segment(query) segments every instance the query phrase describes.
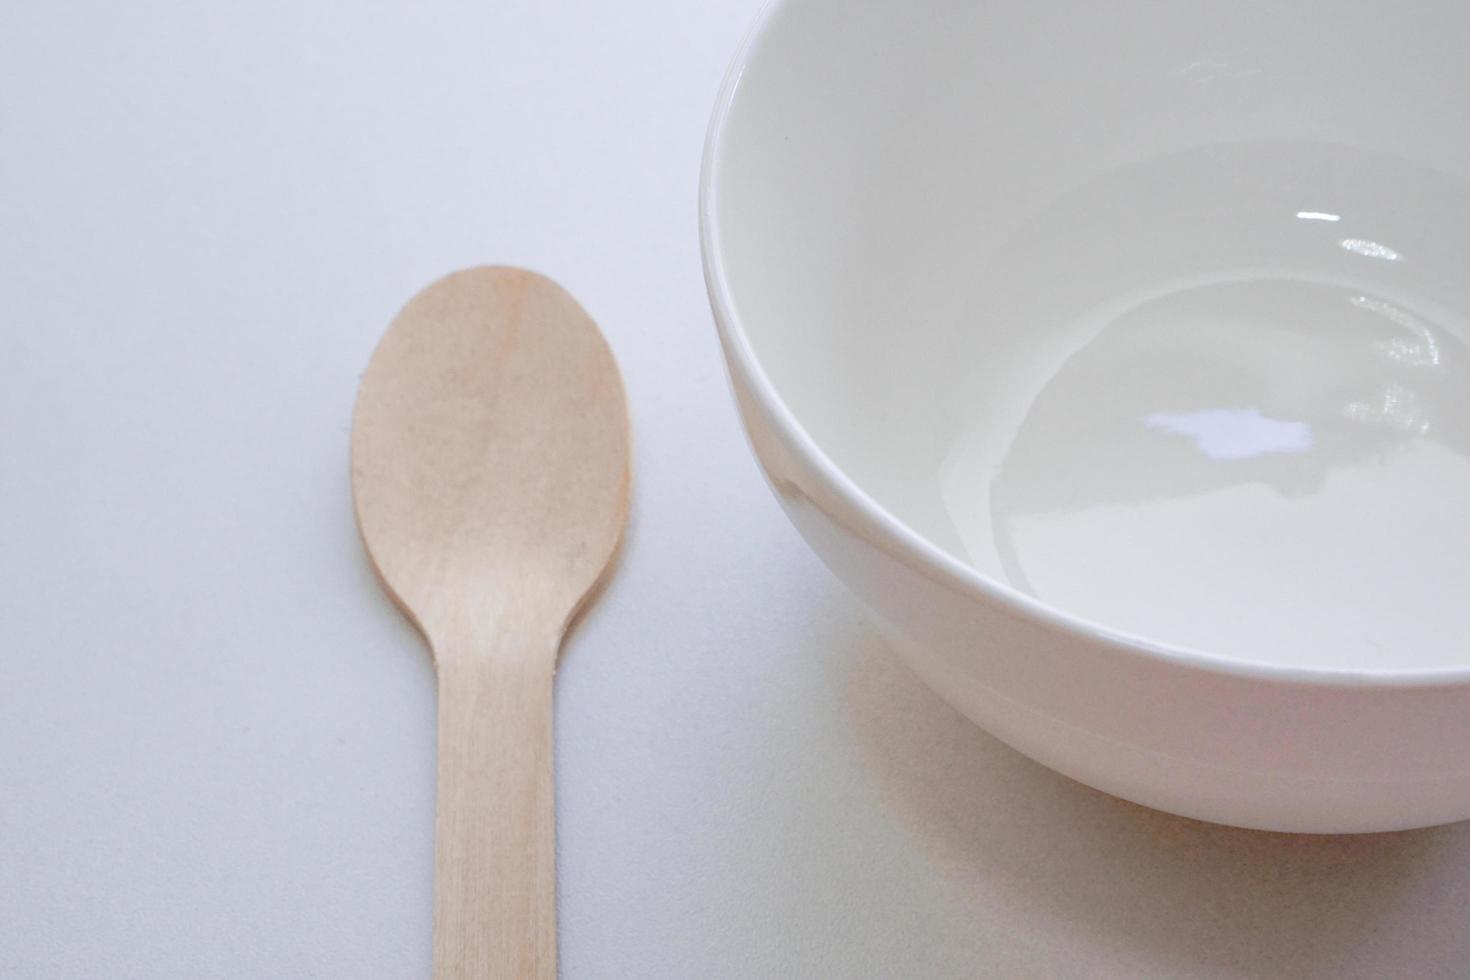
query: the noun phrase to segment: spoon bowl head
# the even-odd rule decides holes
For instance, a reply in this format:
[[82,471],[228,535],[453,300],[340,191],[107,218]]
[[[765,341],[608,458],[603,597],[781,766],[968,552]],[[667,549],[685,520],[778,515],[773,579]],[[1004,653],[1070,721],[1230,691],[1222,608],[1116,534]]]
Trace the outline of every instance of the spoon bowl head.
[[479,267],[453,273],[425,288],[398,314],[374,353],[358,389],[351,443],[353,492],[358,525],[371,560],[388,591],[442,655],[437,642],[449,636],[483,636],[519,623],[563,629],[601,578],[617,549],[629,503],[630,439],[624,391],[614,358],[595,324],[567,292],[544,276],[512,267]]

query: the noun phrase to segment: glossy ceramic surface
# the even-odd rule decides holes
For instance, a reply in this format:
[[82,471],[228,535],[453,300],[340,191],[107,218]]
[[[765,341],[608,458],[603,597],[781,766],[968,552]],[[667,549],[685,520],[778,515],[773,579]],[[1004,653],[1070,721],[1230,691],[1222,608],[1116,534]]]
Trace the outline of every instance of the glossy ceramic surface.
[[868,604],[917,670],[968,715],[1042,762],[1129,799],[1207,819],[1286,830],[1374,830],[1470,817],[1470,312],[1470,77],[1453,39],[1466,36],[1470,15],[1453,3],[1419,2],[1389,10],[1355,2],[1325,23],[1315,4],[1056,5],[792,0],[769,7],[736,60],[714,115],[701,190],[702,237],[711,296],[745,425],[789,515],[822,557]]

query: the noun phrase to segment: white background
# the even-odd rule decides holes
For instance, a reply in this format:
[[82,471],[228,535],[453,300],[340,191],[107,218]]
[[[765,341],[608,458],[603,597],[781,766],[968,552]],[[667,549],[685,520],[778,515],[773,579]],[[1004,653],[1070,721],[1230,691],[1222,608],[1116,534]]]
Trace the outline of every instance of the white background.
[[565,977],[1463,976],[1470,972],[1470,828],[1362,838],[1291,838],[1209,827],[1119,803],[1032,765],[960,719],[895,662],[779,514],[738,431],[703,294],[694,200],[703,129],[721,75],[757,0],[497,3],[6,3],[0,25],[0,978],[426,977],[431,915],[434,707],[431,665],[418,639],[379,592],[355,538],[349,500],[346,439],[357,377],[381,331],[411,293],[449,269],[487,261],[524,264],[559,278],[599,321],[623,364],[636,434],[635,510],[620,571],[566,648],[557,703],[561,952]]

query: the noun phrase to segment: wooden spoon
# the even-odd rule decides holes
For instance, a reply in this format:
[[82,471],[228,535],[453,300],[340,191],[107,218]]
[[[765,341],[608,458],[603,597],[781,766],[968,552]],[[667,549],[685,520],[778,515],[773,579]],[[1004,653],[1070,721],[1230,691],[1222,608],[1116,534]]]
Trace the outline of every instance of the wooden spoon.
[[624,392],[614,359],[594,323],[567,293],[547,278],[515,268],[485,267],[453,273],[416,295],[391,324],[361,380],[352,430],[352,480],[359,531],[384,586],[426,637],[437,665],[439,706],[434,969],[436,978],[554,978],[556,973],[552,707],[553,676],[563,634],[609,566],[621,536],[629,503],[630,445]]

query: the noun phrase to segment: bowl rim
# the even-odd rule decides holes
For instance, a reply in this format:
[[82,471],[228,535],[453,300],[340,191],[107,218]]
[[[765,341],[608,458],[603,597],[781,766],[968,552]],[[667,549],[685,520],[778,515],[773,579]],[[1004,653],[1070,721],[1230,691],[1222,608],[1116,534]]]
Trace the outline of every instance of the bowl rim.
[[1058,633],[1120,654],[1210,673],[1284,684],[1364,688],[1437,688],[1470,684],[1470,665],[1405,669],[1362,669],[1282,664],[1224,655],[1199,648],[1161,642],[1072,614],[984,574],[935,545],[873,498],[831,459],[791,411],[761,365],[735,307],[725,266],[718,208],[727,125],[745,72],[757,50],[785,12],[801,0],[766,0],[732,56],[720,87],[706,131],[698,189],[699,238],[704,276],[716,326],[732,371],[748,382],[749,391],[790,449],[862,523],[858,532],[884,542],[916,564],[921,572],[958,594],[1010,610]]

